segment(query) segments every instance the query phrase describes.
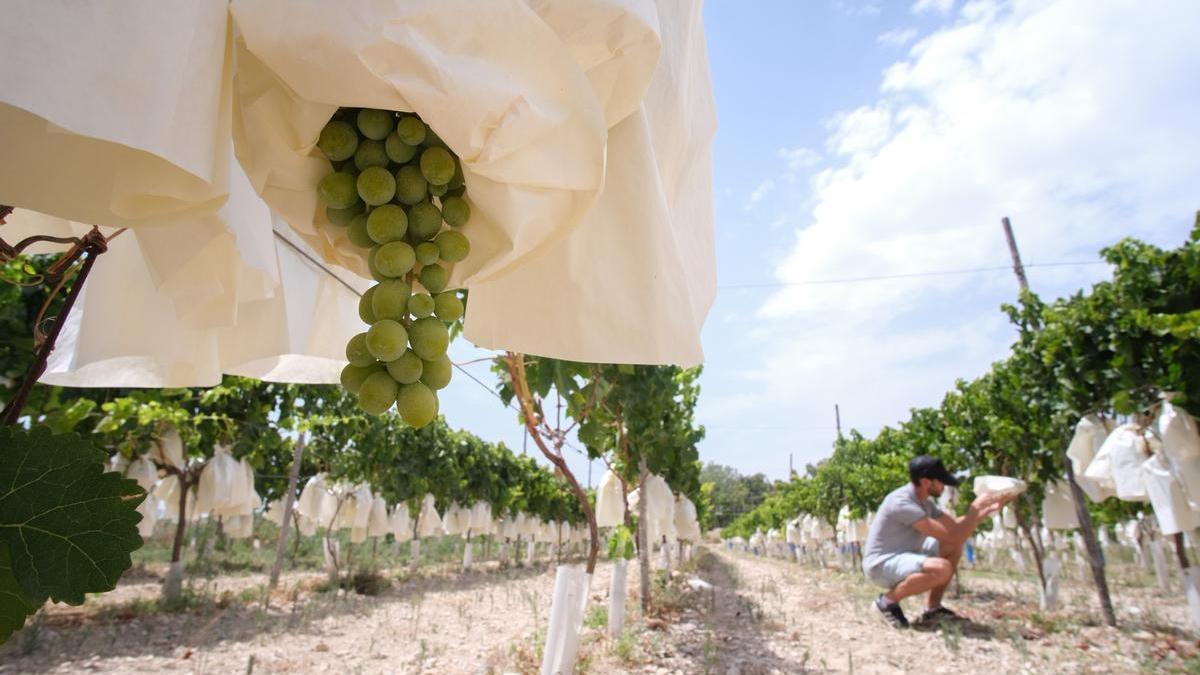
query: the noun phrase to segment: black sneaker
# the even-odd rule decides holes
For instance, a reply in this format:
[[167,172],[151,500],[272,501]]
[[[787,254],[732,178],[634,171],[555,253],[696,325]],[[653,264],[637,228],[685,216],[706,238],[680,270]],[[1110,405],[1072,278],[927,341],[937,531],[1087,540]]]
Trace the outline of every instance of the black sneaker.
[[939,605],[938,607],[925,610],[920,617],[919,621],[923,623],[933,621],[958,619],[959,615],[945,607]]
[[891,626],[898,629],[908,629],[909,623],[903,612],[899,602],[891,602],[886,599],[885,595],[881,594],[874,603],[876,608],[880,613],[883,619]]

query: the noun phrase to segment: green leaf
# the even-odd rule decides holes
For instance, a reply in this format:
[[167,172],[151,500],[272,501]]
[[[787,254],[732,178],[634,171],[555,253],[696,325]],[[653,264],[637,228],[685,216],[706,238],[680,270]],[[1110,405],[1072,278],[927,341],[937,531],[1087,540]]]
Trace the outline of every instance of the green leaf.
[[13,632],[23,627],[26,617],[37,611],[38,605],[30,602],[25,596],[13,572],[10,555],[7,546],[0,545],[0,643],[6,642]]
[[0,463],[0,539],[8,548],[13,573],[27,600],[39,605],[47,598],[70,604],[82,604],[86,594],[112,590],[122,573],[131,566],[130,553],[143,545],[136,527],[142,516],[135,509],[146,496],[133,480],[126,480],[116,473],[105,473],[105,452],[76,434],[55,435],[42,426],[30,430],[0,426],[0,448],[4,448]]

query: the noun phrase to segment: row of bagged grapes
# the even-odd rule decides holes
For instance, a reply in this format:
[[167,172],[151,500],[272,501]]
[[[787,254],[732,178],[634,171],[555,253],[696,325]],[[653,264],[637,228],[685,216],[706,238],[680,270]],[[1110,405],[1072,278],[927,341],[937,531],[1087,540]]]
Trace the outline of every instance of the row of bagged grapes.
[[371,414],[383,414],[394,405],[404,422],[422,428],[436,417],[439,406],[437,392],[450,382],[453,368],[447,354],[450,337],[449,326],[464,316],[464,301],[454,289],[447,289],[451,266],[470,254],[469,239],[458,230],[471,218],[460,161],[417,115],[374,109],[341,108],[321,131],[317,147],[331,163],[333,171],[318,182],[317,191],[331,226],[345,228],[349,242],[369,250],[367,261],[372,276],[378,283],[361,296],[359,315],[369,328],[351,338],[345,351],[349,363],[340,375],[343,386],[358,396],[359,407]]

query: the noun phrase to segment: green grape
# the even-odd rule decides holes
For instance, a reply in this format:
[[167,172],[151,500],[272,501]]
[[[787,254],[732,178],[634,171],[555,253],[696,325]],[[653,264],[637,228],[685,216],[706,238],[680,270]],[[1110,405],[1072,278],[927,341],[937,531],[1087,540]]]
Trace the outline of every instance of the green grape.
[[342,209],[337,209],[330,207],[326,207],[326,215],[331,224],[341,226],[348,225],[353,218],[364,213],[365,209],[365,205],[359,199],[355,204],[348,208]]
[[378,267],[376,260],[376,258],[379,246],[372,246],[368,254],[368,267],[371,277],[375,280],[380,282],[390,280],[392,279],[381,272]]
[[374,323],[377,319],[376,313],[374,312],[372,304],[372,299],[375,294],[377,286],[373,286],[361,295],[358,306],[358,310],[360,318],[363,322],[369,325]]
[[367,333],[359,333],[351,338],[348,342],[346,348],[346,356],[350,364],[361,367],[373,365],[376,361],[375,357],[371,354],[366,345]]
[[431,293],[439,293],[445,289],[448,281],[448,273],[447,269],[439,265],[423,266],[418,276],[422,286]]
[[396,179],[385,167],[370,167],[363,171],[357,178],[357,193],[369,206],[379,206],[392,200],[396,193]]
[[382,142],[393,129],[395,122],[394,112],[365,108],[359,111],[356,120],[359,131],[369,139]]
[[449,188],[447,185],[436,185],[430,184],[428,188],[429,192],[432,196],[441,197],[445,195],[448,192]]
[[420,169],[427,182],[436,185],[446,185],[453,179],[455,172],[455,159],[447,150],[441,147],[436,146],[427,148],[421,155],[420,162]]
[[399,279],[390,279],[380,283],[372,289],[371,309],[377,320],[388,319],[398,321],[402,319],[407,311],[407,307],[412,290],[408,283]]
[[408,205],[414,205],[425,199],[427,192],[427,183],[419,168],[410,164],[400,168],[395,175],[396,189],[396,195],[399,202]]
[[406,351],[400,357],[386,364],[387,372],[398,382],[402,384],[411,384],[420,380],[423,370],[423,362],[411,349]]
[[436,316],[443,321],[448,322],[452,322],[457,320],[463,316],[465,309],[463,303],[456,293],[452,292],[445,292],[437,295],[434,299],[435,308],[434,311]]
[[413,322],[409,329],[409,338],[413,351],[423,360],[428,361],[433,360],[445,354],[449,343],[449,334],[445,325],[437,318],[430,317],[419,319]]
[[401,240],[407,231],[408,223],[408,218],[402,207],[394,204],[386,204],[372,210],[367,219],[367,233],[373,241],[380,244]]
[[350,242],[357,246],[364,248],[368,248],[374,245],[373,241],[370,237],[367,231],[367,224],[368,216],[364,213],[352,219],[347,230],[347,236]]
[[407,384],[400,387],[396,397],[397,410],[401,418],[408,424],[416,428],[420,428],[430,423],[437,416],[438,402],[435,393],[424,384],[418,382],[411,384]]
[[409,233],[416,240],[421,241],[431,238],[441,229],[442,221],[442,216],[438,208],[428,201],[421,201],[410,208],[408,212],[409,224]]
[[463,172],[461,162],[455,160],[455,171],[454,175],[447,185],[449,192],[453,192],[457,196],[461,196],[465,190],[465,176]]
[[355,152],[358,142],[358,135],[350,124],[335,120],[327,123],[320,133],[317,145],[318,149],[331,161],[340,161],[350,158]]
[[442,216],[448,224],[454,227],[459,227],[465,224],[470,218],[470,208],[466,200],[461,197],[452,197],[448,196],[442,200]]
[[458,231],[449,230],[440,233],[435,237],[434,242],[438,247],[441,258],[446,261],[452,263],[458,262],[464,259],[469,255],[470,247],[468,239]]
[[388,319],[382,319],[372,325],[365,335],[365,343],[370,354],[376,359],[386,362],[396,359],[405,351],[408,339],[407,332],[402,324],[396,321]]
[[428,361],[423,362],[423,367],[420,381],[429,387],[434,390],[439,390],[448,385],[451,380],[452,374],[452,365],[448,357],[444,355],[441,357]]
[[415,293],[409,301],[408,308],[409,313],[418,318],[423,318],[433,315],[435,308],[435,303],[433,297],[426,293]]
[[412,269],[415,264],[415,255],[411,246],[404,242],[397,241],[381,245],[376,254],[376,266],[381,273],[388,277],[401,277]]
[[387,167],[389,159],[383,143],[375,140],[365,140],[358,146],[354,156],[354,165],[357,170],[362,171],[367,168],[376,166],[381,167]]
[[388,157],[391,161],[397,164],[407,164],[416,154],[417,150],[416,146],[404,143],[395,130],[387,138],[385,142],[385,150]]
[[400,140],[406,144],[414,147],[419,145],[425,140],[427,133],[427,127],[420,119],[414,116],[406,116],[401,119],[397,125],[396,131]]
[[364,380],[371,375],[382,370],[382,367],[378,364],[362,367],[349,364],[341,371],[340,379],[342,386],[352,393],[358,393]]
[[351,208],[358,200],[359,195],[356,190],[356,180],[352,174],[345,172],[334,172],[321,179],[317,188],[319,198],[329,207],[340,209]]
[[358,392],[359,405],[366,413],[378,415],[386,412],[396,400],[398,392],[398,385],[386,371],[379,371],[371,374],[363,381]]
[[431,265],[436,263],[439,259],[440,255],[440,251],[437,245],[433,242],[426,241],[418,244],[415,248],[416,261],[423,265]]

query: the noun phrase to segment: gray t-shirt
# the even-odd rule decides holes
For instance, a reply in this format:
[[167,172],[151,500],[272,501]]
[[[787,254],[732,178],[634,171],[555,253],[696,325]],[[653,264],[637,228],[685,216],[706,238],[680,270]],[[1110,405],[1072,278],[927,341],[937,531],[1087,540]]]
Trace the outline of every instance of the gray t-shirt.
[[914,484],[909,483],[890,493],[883,501],[870,528],[863,554],[863,570],[868,571],[897,553],[920,552],[925,537],[912,526],[924,518],[938,518],[942,513],[931,496],[923,502],[917,500]]

